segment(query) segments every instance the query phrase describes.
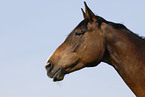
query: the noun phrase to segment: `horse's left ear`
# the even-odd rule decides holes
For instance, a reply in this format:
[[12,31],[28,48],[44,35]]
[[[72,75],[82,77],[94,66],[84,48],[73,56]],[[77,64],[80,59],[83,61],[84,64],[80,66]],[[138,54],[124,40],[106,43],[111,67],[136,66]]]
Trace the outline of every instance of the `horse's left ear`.
[[82,8],[81,8],[83,15],[84,19],[88,18],[87,17],[86,14]]
[[86,2],[84,2],[86,14],[84,12],[82,9],[83,13],[84,14],[85,14],[84,17],[85,18],[87,18],[92,21],[93,20],[97,21],[95,20],[97,20],[95,15],[90,9],[87,5]]

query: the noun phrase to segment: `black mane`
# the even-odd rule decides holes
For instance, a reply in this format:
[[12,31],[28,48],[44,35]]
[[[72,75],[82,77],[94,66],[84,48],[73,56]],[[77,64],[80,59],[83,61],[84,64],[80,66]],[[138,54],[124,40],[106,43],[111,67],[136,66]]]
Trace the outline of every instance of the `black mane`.
[[134,33],[127,28],[125,28],[127,27],[120,23],[115,23],[108,21],[107,21],[103,18],[99,16],[96,16],[99,29],[100,27],[102,22],[106,22],[105,23],[110,25],[116,29],[122,30],[123,29],[128,31],[134,35],[144,40],[145,40],[145,38],[142,36],[140,36]]
[[102,22],[106,22],[105,23],[110,25],[116,29],[127,29],[123,24],[110,22],[111,21],[107,21],[103,18],[99,16],[96,16],[98,24],[98,27],[100,27]]

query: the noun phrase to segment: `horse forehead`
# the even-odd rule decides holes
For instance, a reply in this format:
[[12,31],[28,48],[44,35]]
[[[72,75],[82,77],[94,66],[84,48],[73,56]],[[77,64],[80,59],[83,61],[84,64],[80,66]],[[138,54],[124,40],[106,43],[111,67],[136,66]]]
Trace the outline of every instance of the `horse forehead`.
[[85,19],[81,21],[76,28],[83,27],[85,26],[86,27],[89,21],[88,19]]

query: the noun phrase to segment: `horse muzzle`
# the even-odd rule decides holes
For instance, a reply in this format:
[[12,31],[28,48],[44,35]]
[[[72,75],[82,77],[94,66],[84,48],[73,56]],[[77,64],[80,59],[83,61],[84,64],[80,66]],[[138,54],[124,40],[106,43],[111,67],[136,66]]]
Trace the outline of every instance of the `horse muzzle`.
[[45,68],[46,68],[48,77],[53,78],[54,83],[55,81],[59,81],[63,80],[64,76],[63,72],[63,68],[61,67],[54,68],[51,62],[47,62]]

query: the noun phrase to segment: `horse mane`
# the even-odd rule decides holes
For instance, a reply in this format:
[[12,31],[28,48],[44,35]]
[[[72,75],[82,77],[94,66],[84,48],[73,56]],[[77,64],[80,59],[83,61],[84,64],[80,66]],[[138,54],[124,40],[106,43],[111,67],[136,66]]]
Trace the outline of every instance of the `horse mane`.
[[135,36],[140,38],[141,39],[145,41],[145,37],[141,36],[137,35],[139,34],[134,33],[127,28],[127,27],[120,23],[116,23],[108,21],[101,17],[97,15],[96,16],[98,24],[99,29],[102,23],[102,22],[106,22],[105,23],[110,25],[114,28],[120,30],[124,30],[128,31]]

